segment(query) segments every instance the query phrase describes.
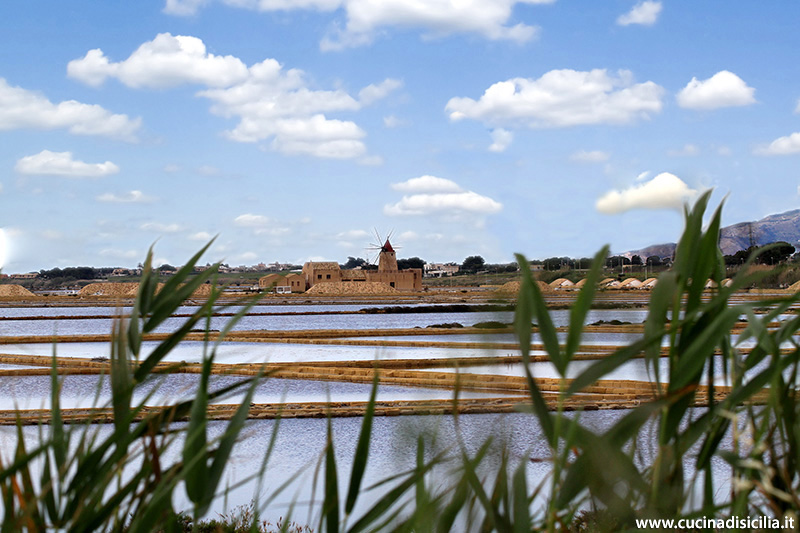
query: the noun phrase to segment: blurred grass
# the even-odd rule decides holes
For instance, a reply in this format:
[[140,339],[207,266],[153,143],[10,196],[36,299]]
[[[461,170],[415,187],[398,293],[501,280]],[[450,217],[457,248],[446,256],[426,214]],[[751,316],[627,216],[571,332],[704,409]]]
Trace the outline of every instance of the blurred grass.
[[[548,308],[524,257],[514,323],[524,361],[529,361],[533,322],[562,382],[557,410],[549,410],[529,365],[525,365],[530,407],[522,410],[535,417],[549,452],[547,457],[514,456],[492,438],[468,447],[461,437],[443,447],[429,445],[426,436],[416,438],[415,465],[367,487],[363,484],[375,442],[372,432],[377,383],[375,379],[349,472],[342,472],[335,451],[336,438],[329,419],[318,475],[321,498],[314,501],[317,531],[509,531],[634,531],[636,519],[745,516],[796,517],[800,502],[800,414],[797,389],[800,348],[796,340],[800,316],[786,320],[775,330],[766,327],[797,302],[798,297],[731,304],[733,292],[760,283],[767,274],[746,264],[734,276],[732,285],[703,293],[707,278],[719,282],[727,275],[718,245],[721,207],[706,220],[708,192],[685,212],[685,227],[672,268],[661,273],[653,291],[642,337],[579,372],[570,383],[566,379],[580,343],[587,312],[594,306],[595,282],[603,275],[599,267],[586,273],[589,279],[572,306],[565,345],[561,346]],[[26,443],[19,426],[16,450],[11,458],[1,457],[0,492],[3,502],[2,531],[266,531],[260,515],[273,497],[257,493],[252,506],[212,522],[202,520],[214,500],[227,494],[220,484],[246,419],[256,378],[221,391],[209,391],[209,374],[218,343],[248,310],[247,305],[219,333],[208,330],[210,316],[217,308],[219,290],[146,358],[141,352],[141,338],[173,314],[197,284],[215,281],[217,265],[199,275],[189,275],[202,250],[157,293],[150,253],[131,319],[115,321],[111,375],[114,428],[105,438],[89,425],[61,425],[57,373],[52,371],[52,425],[42,428],[36,444]],[[656,398],[624,413],[611,427],[599,432],[582,423],[580,414],[565,414],[562,403],[642,353],[654,384]],[[187,332],[205,323],[204,369],[196,397],[133,423],[143,403],[131,404],[135,389],[149,378],[149,371],[183,340]],[[206,410],[209,401],[243,387],[247,390],[245,400],[219,439],[208,440]],[[535,459],[549,464],[547,478],[532,485],[527,466]],[[172,507],[176,491],[184,491],[192,506],[190,515]],[[701,382],[709,385],[703,408],[692,408]],[[714,382],[731,384],[731,394],[716,402]],[[275,438],[273,433],[267,456],[253,478],[264,479]],[[735,339],[730,329],[744,315],[748,320],[748,328]],[[768,404],[754,408],[749,400],[766,387]],[[164,454],[168,446],[180,447],[179,459],[165,465]],[[661,364],[661,344],[668,346],[666,376]],[[287,520],[276,527],[281,531],[303,529]],[[594,265],[602,265],[608,252],[606,247],[596,255]],[[376,488],[382,492],[366,504],[363,496]],[[171,421],[188,414],[190,423],[178,426]],[[737,349],[746,341],[756,346],[747,353]],[[720,474],[719,463],[724,461],[730,473]]]

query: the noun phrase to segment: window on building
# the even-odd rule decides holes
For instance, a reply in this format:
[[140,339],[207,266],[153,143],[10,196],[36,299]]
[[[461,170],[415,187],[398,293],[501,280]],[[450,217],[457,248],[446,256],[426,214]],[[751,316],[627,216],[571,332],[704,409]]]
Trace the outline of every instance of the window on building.
[[322,275],[320,274],[318,274],[317,277],[318,280],[321,280],[322,279]]
[[326,277],[326,279],[331,279],[331,275],[329,274],[327,274]]
[[395,287],[395,282],[390,282],[390,286],[393,287]]

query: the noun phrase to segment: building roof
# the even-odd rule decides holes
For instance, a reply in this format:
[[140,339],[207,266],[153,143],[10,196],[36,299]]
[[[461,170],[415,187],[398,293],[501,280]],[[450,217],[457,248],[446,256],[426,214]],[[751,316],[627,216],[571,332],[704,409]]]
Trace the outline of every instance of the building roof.
[[387,237],[387,239],[381,250],[381,252],[387,252],[391,253],[395,252]]
[[340,268],[338,263],[334,262],[308,262],[307,264],[314,269],[334,269],[338,270]]

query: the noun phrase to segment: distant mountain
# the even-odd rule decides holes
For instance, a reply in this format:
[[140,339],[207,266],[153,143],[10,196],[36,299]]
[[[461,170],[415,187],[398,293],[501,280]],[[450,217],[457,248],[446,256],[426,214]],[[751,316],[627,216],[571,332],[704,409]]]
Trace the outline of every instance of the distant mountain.
[[[732,255],[753,245],[760,246],[779,241],[785,241],[800,249],[800,209],[778,214],[770,215],[760,220],[753,222],[743,222],[722,228],[720,234],[720,247],[724,255]],[[650,256],[670,257],[674,254],[676,243],[665,243],[627,252],[623,255],[629,256],[638,255],[643,259]]]

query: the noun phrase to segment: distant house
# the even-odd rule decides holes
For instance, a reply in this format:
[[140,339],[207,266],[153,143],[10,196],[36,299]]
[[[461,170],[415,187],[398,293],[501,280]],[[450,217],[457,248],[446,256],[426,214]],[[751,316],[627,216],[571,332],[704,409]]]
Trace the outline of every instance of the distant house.
[[424,273],[425,277],[436,277],[451,276],[460,271],[460,266],[454,263],[426,263],[424,266]]
[[273,273],[259,278],[259,289],[281,293],[292,292],[304,292],[306,289],[305,279],[302,275],[295,273],[291,273],[284,275]]
[[31,273],[12,274],[8,275],[9,279],[22,279],[20,280],[34,279],[38,277],[40,275],[36,272],[29,272]]

